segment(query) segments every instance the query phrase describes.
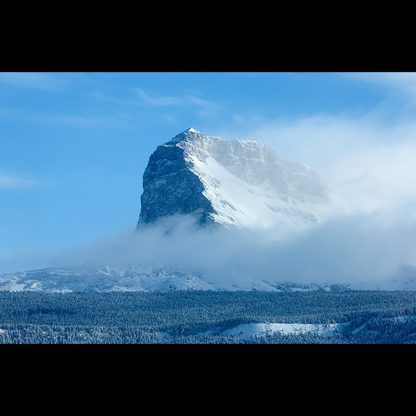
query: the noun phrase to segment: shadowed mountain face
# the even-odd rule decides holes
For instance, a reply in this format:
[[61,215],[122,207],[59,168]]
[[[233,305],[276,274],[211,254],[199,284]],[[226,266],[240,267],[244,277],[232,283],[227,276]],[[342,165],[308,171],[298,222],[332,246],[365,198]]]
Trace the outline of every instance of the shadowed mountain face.
[[[200,223],[213,221],[210,215],[215,213],[211,203],[204,194],[204,184],[192,168],[192,164],[187,155],[184,144],[186,140],[192,140],[196,137],[193,132],[188,130],[169,142],[157,148],[150,158],[143,177],[143,193],[141,197],[141,209],[139,223],[152,223],[162,218],[177,214],[190,214],[197,215]],[[181,137],[184,142],[174,142]]]
[[138,226],[153,223],[159,220],[176,214],[191,215],[201,224],[215,224],[226,227],[267,227],[282,221],[288,221],[297,225],[320,222],[329,211],[329,198],[326,188],[314,171],[302,164],[285,161],[274,151],[253,139],[226,141],[216,137],[210,137],[190,128],[157,148],[150,158],[143,177],[143,193],[141,197],[141,209]]

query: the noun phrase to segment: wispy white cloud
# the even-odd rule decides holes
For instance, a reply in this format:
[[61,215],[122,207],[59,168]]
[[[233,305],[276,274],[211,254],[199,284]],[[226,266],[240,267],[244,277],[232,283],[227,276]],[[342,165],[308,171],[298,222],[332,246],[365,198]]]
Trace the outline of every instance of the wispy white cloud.
[[130,127],[130,123],[127,119],[118,117],[108,117],[101,115],[93,115],[61,114],[52,112],[32,111],[22,109],[0,108],[0,118],[5,118],[9,120],[21,120],[31,123],[53,125],[62,125],[77,128],[100,128],[121,129]]
[[119,118],[114,117],[94,116],[84,117],[86,116],[70,115],[43,115],[40,119],[40,121],[45,122],[49,122],[66,125],[74,127],[85,128],[109,128],[113,129],[126,128],[129,126],[128,122]]
[[18,87],[44,90],[49,91],[56,91],[63,90],[68,84],[68,77],[63,73],[53,73],[31,72],[0,72],[0,83],[11,85]]
[[235,130],[219,131],[214,133],[229,140],[241,137],[254,137],[274,148],[283,158],[308,164],[320,174],[334,192],[350,210],[370,213],[380,209],[393,209],[399,205],[407,204],[416,199],[416,122],[409,120],[393,123],[386,123],[382,113],[375,112],[359,116],[349,114],[339,115],[322,114],[306,117],[287,119],[279,118],[274,120],[256,119],[249,119],[246,124],[236,126]]
[[169,106],[174,107],[197,107],[199,116],[207,117],[213,114],[218,111],[220,106],[216,103],[193,95],[173,96],[152,96],[148,94],[141,88],[136,88],[135,90],[142,103],[144,103],[150,106],[161,107],[165,107]]
[[[223,110],[222,106],[218,103],[201,98],[194,94],[189,94],[178,96],[152,96],[147,93],[141,88],[134,88],[134,96],[122,98],[115,96],[108,95],[96,90],[91,93],[93,97],[99,100],[113,103],[122,106],[126,106],[130,107],[129,114],[133,114],[131,108],[149,107],[154,109],[156,114],[163,120],[169,122],[174,122],[177,118],[172,112],[179,108],[183,108],[195,110],[196,114],[203,118],[208,118],[217,115],[220,109]],[[168,113],[162,113],[161,109],[170,111]],[[137,117],[137,111],[133,117]]]
[[354,80],[360,81],[387,87],[404,94],[416,102],[416,72],[399,72],[383,73],[341,73],[340,76]]
[[95,90],[91,92],[91,96],[95,98],[100,100],[109,102],[122,105],[137,105],[137,101],[130,98],[121,98],[114,96],[108,95],[96,90]]
[[35,185],[37,182],[12,175],[4,174],[5,173],[0,173],[0,189],[5,188],[20,188],[28,186]]

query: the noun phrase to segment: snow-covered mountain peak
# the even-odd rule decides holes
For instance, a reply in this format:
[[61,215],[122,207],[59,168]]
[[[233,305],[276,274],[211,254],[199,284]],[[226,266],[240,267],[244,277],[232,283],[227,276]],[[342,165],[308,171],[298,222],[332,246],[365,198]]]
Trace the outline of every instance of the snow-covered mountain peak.
[[187,129],[186,132],[193,133],[201,133],[195,129],[191,127]]
[[253,227],[266,227],[286,220],[297,225],[304,225],[321,221],[330,210],[329,197],[326,187],[313,170],[303,164],[284,160],[277,153],[256,139],[250,138],[228,141],[206,135],[190,127],[158,148],[151,156],[143,178],[142,206],[139,223],[150,223],[175,214],[190,214],[196,217],[201,224],[212,223],[224,226]]
[[191,127],[190,127],[177,135],[164,144],[166,145],[176,143],[183,141],[190,141],[194,139],[203,139],[207,137],[202,133]]

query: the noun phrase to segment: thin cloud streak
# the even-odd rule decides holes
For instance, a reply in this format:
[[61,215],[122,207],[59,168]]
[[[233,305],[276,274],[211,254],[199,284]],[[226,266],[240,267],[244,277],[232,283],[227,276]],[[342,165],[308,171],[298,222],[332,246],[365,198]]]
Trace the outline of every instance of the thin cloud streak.
[[413,104],[416,103],[416,73],[412,72],[410,73],[391,72],[393,73],[343,73],[339,74],[341,77],[377,85],[385,86],[397,91],[402,94],[406,95],[408,99],[410,99]]
[[12,72],[8,73],[4,72],[0,74],[0,81],[1,83],[23,88],[27,88],[51,91],[63,91],[68,85],[68,80],[65,74],[56,74],[32,72]]
[[215,113],[219,109],[219,105],[215,103],[198,97],[193,95],[175,96],[161,96],[157,97],[148,95],[144,90],[140,88],[136,88],[135,90],[138,96],[142,102],[150,106],[161,107],[180,107],[193,106],[198,108],[198,114],[202,116],[208,116]]
[[0,173],[0,189],[5,188],[20,188],[35,185],[39,184],[38,183],[32,180],[24,179],[20,177],[13,176]]
[[130,127],[130,122],[124,119],[113,117],[107,117],[100,115],[83,116],[74,114],[60,114],[44,112],[37,112],[19,109],[0,108],[0,118],[5,118],[8,120],[21,120],[28,122],[39,124],[54,125],[64,125],[79,128],[101,128],[122,129]]

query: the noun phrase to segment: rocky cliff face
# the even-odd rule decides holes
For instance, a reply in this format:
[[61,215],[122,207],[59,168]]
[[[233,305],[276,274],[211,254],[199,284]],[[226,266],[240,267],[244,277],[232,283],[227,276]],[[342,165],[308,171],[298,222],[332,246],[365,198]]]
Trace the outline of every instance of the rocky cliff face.
[[210,137],[190,128],[157,148],[150,158],[143,177],[143,193],[141,197],[141,210],[138,225],[152,223],[175,214],[189,214],[195,217],[200,224],[216,224],[227,227],[268,226],[283,220],[299,225],[322,221],[329,211],[329,198],[326,188],[314,171],[302,164],[289,162],[281,159],[277,153],[256,140],[248,139],[225,141],[215,137]]

